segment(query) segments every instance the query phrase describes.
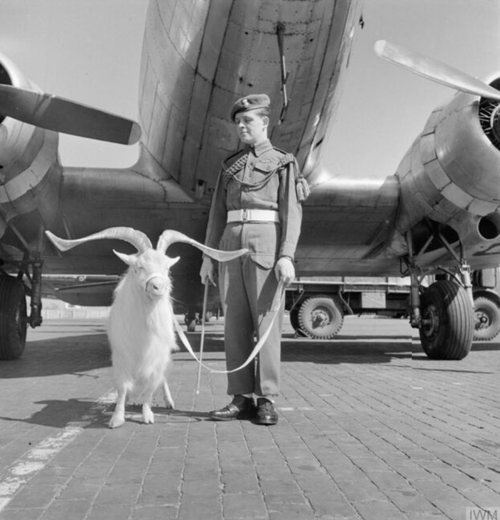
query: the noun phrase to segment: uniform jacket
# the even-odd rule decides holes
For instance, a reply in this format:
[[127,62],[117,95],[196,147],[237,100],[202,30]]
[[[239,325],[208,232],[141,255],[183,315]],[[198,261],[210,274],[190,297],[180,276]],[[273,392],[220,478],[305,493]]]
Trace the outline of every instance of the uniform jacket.
[[[277,149],[268,140],[252,149],[248,147],[226,159],[219,175],[212,201],[205,243],[211,248],[234,249],[247,246],[253,260],[265,268],[272,268],[280,257],[289,257],[293,260],[299,237],[302,217],[302,207],[297,197],[295,182],[298,177],[298,166],[293,156]],[[234,244],[234,237],[230,244],[227,240],[222,240],[226,226],[228,210],[257,209],[278,210],[280,224],[262,223],[245,223],[245,232],[242,231],[240,244]],[[247,164],[235,173],[231,167],[248,152]],[[280,226],[277,234],[275,225]],[[232,226],[242,224],[228,224]]]

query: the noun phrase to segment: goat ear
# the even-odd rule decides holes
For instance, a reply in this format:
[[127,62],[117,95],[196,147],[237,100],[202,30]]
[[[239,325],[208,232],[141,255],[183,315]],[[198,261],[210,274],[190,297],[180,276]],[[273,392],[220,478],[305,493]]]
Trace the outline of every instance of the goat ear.
[[115,250],[112,251],[116,254],[116,256],[119,258],[125,263],[130,266],[134,264],[135,256],[136,255],[129,255],[118,252]]
[[169,268],[176,264],[180,259],[180,256],[173,258],[167,256],[167,257],[169,261]]

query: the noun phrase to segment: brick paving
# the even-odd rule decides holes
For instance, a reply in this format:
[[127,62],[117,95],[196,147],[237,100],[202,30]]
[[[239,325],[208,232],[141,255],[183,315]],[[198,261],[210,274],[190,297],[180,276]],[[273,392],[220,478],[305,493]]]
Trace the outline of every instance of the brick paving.
[[[277,403],[280,415],[278,426],[262,427],[248,421],[214,422],[207,420],[207,411],[227,404],[224,375],[202,372],[200,394],[196,394],[197,365],[185,351],[175,354],[169,381],[177,408],[169,412],[158,399],[155,425],[141,425],[137,396],[132,397],[124,427],[110,431],[106,425],[113,411],[109,359],[103,324],[99,321],[49,321],[41,328],[30,332],[28,347],[21,361],[0,363],[0,520],[116,519],[235,520],[253,519],[284,520],[340,519],[387,520],[466,519],[466,508],[500,507],[500,341],[477,343],[464,361],[431,361],[421,352],[415,331],[403,320],[349,318],[335,342],[318,342],[294,338],[288,327],[283,341],[282,394]],[[205,360],[215,368],[223,368],[224,358],[219,321],[207,325]],[[199,344],[199,333],[190,335],[193,345]]]

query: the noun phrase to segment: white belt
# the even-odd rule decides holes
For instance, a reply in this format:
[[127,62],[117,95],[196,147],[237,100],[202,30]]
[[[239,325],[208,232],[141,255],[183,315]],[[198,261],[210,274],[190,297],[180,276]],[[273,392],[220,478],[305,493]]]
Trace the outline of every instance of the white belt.
[[277,211],[273,210],[251,209],[243,209],[241,210],[237,210],[229,211],[227,217],[227,223],[242,222],[279,222],[279,215]]

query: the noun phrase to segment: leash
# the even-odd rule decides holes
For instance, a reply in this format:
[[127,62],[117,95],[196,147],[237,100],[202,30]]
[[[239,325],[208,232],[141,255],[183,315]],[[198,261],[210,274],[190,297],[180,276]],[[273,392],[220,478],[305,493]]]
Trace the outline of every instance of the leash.
[[[184,346],[199,365],[198,386],[201,368],[202,367],[208,370],[212,373],[226,374],[235,372],[240,370],[247,366],[259,353],[268,337],[273,326],[278,313],[285,296],[285,286],[283,282],[279,282],[270,311],[275,313],[268,327],[254,348],[247,360],[240,366],[232,370],[216,370],[204,364],[202,360],[202,352],[203,344],[200,345],[200,360],[195,354],[187,338],[178,321],[174,315],[174,326]],[[204,323],[202,326],[202,342],[204,339]],[[206,284],[204,299],[207,292],[208,284]],[[198,387],[197,393],[199,393],[199,385]]]

